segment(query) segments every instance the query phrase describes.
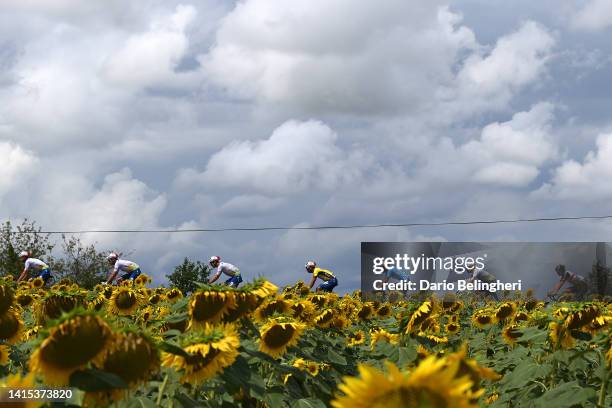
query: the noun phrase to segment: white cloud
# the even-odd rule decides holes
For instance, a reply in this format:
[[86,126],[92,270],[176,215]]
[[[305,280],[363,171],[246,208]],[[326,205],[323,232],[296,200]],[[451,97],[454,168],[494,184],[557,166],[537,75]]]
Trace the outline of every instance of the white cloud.
[[120,85],[144,87],[157,84],[166,86],[181,79],[189,74],[180,75],[174,72],[180,60],[184,57],[189,45],[189,40],[185,32],[187,28],[196,18],[196,9],[192,6],[179,5],[174,13],[152,21],[148,31],[131,35],[120,48],[110,55],[103,68],[104,75],[111,81]]
[[555,170],[550,183],[545,183],[533,196],[543,198],[549,197],[568,200],[587,201],[607,199],[612,198],[612,186],[609,182],[612,178],[612,133],[598,135],[595,151],[590,151],[585,157],[582,163],[571,159],[566,161]]
[[526,22],[518,30],[499,39],[490,53],[486,53],[469,28],[461,24],[461,14],[452,12],[441,2],[425,2],[390,0],[374,3],[356,3],[343,0],[327,1],[298,1],[280,5],[269,0],[250,0],[239,4],[224,20],[217,33],[217,42],[210,52],[200,58],[209,80],[236,96],[281,106],[290,106],[309,113],[394,114],[402,113],[427,115],[439,121],[451,121],[458,115],[468,115],[504,108],[511,98],[526,86],[542,76],[555,41],[546,28],[534,22]]
[[276,197],[270,197],[254,194],[256,195],[241,195],[233,197],[221,206],[220,211],[222,215],[233,217],[244,216],[255,216],[272,212],[284,203],[286,202],[284,199]]
[[213,155],[209,161],[204,172],[200,173],[192,169],[183,170],[178,177],[179,184],[183,186],[192,182],[223,188],[239,188],[245,191],[254,191],[271,194],[291,194],[304,192],[308,190],[331,190],[342,184],[357,180],[361,177],[363,168],[368,165],[368,158],[359,151],[352,151],[348,154],[336,144],[337,134],[325,124],[319,121],[310,120],[305,122],[289,121],[276,128],[268,139],[256,142],[246,141],[232,143]]
[[33,171],[38,162],[37,158],[34,154],[23,149],[20,146],[13,143],[0,141],[0,197],[13,188],[26,180]]
[[588,31],[596,31],[605,29],[612,26],[612,3],[608,0],[589,0],[583,7],[574,14],[571,22],[571,26],[576,29]]
[[550,125],[553,119],[553,105],[549,103],[540,103],[533,106],[529,111],[516,113],[511,120],[503,123],[495,122],[484,127],[479,140],[473,140],[459,148],[467,163],[473,163],[477,166],[474,175],[474,181],[492,184],[512,186],[523,186],[528,184],[536,178],[539,173],[539,167],[557,155],[557,148],[550,134]]
[[389,0],[373,3],[342,0],[326,1],[299,0],[288,3],[280,3],[268,0],[250,0],[241,3],[226,17],[217,33],[217,42],[209,54],[202,56],[201,61],[210,80],[235,95],[264,102],[288,104],[310,112],[342,112],[367,114],[416,110],[431,101],[431,88],[453,80],[452,66],[459,52],[475,46],[474,34],[467,28],[459,25],[460,17],[442,6],[441,0],[428,2]]
[[458,85],[455,103],[451,102],[456,110],[486,111],[494,107],[503,108],[518,91],[528,84],[532,83],[542,75],[550,57],[555,40],[551,33],[544,27],[532,21],[528,21],[514,32],[501,37],[488,55],[472,54],[465,61],[461,70],[458,75]]

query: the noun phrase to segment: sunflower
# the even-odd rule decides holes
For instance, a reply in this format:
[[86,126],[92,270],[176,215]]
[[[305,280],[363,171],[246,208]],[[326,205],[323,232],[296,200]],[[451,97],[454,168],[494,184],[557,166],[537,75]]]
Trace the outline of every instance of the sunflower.
[[45,296],[38,305],[36,313],[38,324],[43,325],[48,321],[60,318],[62,314],[70,312],[78,306],[83,304],[83,299],[82,295],[78,294],[62,292],[52,292]]
[[370,349],[374,351],[375,345],[379,342],[386,342],[393,345],[397,345],[399,342],[399,335],[390,333],[383,329],[380,328],[376,329],[372,329],[370,332]]
[[194,327],[200,327],[206,324],[217,323],[232,309],[236,307],[236,299],[233,291],[214,291],[202,290],[193,294],[189,303],[189,312],[191,319],[191,325]]
[[103,290],[102,293],[106,299],[110,300],[112,296],[114,291],[112,286],[106,285]]
[[188,316],[183,314],[181,315],[171,316],[164,321],[161,331],[173,330],[177,330],[182,333],[186,331],[189,327],[190,322]]
[[529,320],[529,314],[523,311],[520,311],[516,313],[514,317],[514,322],[527,321]]
[[49,333],[36,350],[31,356],[29,364],[31,371],[43,376],[45,383],[49,385],[63,386],[68,384],[70,375],[74,372],[84,367],[90,362],[99,362],[103,356],[112,338],[112,331],[106,322],[96,315],[87,313],[80,315],[76,314],[50,329]]
[[228,311],[226,315],[223,316],[222,321],[228,323],[236,321],[247,315],[253,311],[257,308],[259,302],[259,298],[254,294],[250,292],[241,292],[237,291],[233,292],[235,301],[234,307]]
[[30,287],[34,289],[38,289],[44,287],[45,283],[43,279],[40,277],[36,277],[30,281]]
[[[20,374],[11,374],[4,378],[0,383],[0,388],[11,389],[31,389],[35,388],[34,374],[30,373],[24,377]],[[25,401],[12,403],[4,402],[2,405],[6,407],[12,407],[35,408],[40,406],[40,402],[34,402],[26,400]]]
[[194,385],[198,385],[211,378],[218,373],[222,372],[224,368],[231,365],[239,354],[238,349],[240,345],[238,333],[233,325],[223,325],[215,326],[205,325],[202,331],[197,336],[185,339],[186,345],[182,345],[184,350],[190,356],[177,355],[165,353],[162,360],[164,366],[172,367],[181,372],[180,383],[188,383]]
[[315,305],[311,302],[307,300],[303,300],[296,303],[291,303],[291,308],[292,316],[297,319],[303,322],[308,323],[310,322],[312,318],[315,313]]
[[24,325],[18,314],[15,310],[11,309],[0,317],[0,339],[6,343],[10,344],[14,344],[21,339]]
[[291,303],[281,298],[273,299],[265,302],[256,309],[254,315],[254,319],[259,322],[264,322],[275,314],[283,314],[288,313],[291,308]]
[[448,337],[444,336],[439,336],[423,332],[420,332],[416,335],[420,338],[436,345],[441,344],[447,344],[449,340],[448,341]]
[[260,331],[260,345],[259,350],[275,358],[282,356],[290,346],[296,344],[306,326],[304,324],[294,321],[289,320],[285,321],[281,321],[277,319],[273,319],[264,325]]
[[360,330],[356,332],[348,335],[350,336],[347,339],[347,345],[351,347],[365,343],[366,337],[364,332]]
[[138,286],[144,286],[152,282],[152,279],[147,275],[143,273],[142,273],[134,279],[134,284]]
[[382,304],[376,311],[377,316],[382,319],[386,319],[387,318],[391,315],[392,311],[391,306],[388,304]]
[[408,334],[419,327],[433,312],[434,306],[431,301],[425,301],[413,312],[411,316],[405,329],[405,333]]
[[7,312],[13,304],[14,298],[14,292],[10,286],[6,285],[0,285],[0,315],[1,315]]
[[340,330],[347,328],[351,323],[348,319],[347,317],[341,315],[334,317],[330,325],[330,327]]
[[167,300],[171,302],[172,303],[174,303],[183,297],[183,293],[177,288],[173,288],[168,291],[167,291],[165,295]]
[[598,307],[594,305],[583,305],[577,310],[568,314],[565,320],[564,324],[567,329],[571,330],[575,330],[580,328],[586,325],[591,323],[594,319],[600,316],[600,311]]
[[460,364],[459,365],[457,376],[462,376],[467,375],[473,384],[471,389],[474,398],[472,402],[476,402],[476,397],[481,393],[480,388],[480,383],[484,380],[488,380],[497,381],[502,377],[492,369],[481,366],[473,359],[467,358],[467,347],[464,343],[456,353],[451,354],[446,357],[449,365],[456,363]]
[[478,328],[483,329],[493,324],[497,321],[495,320],[495,316],[490,314],[486,311],[481,310],[473,314],[472,319],[472,324]]
[[92,300],[88,303],[88,308],[89,310],[98,311],[98,312],[102,310],[106,306],[107,300],[102,294],[99,294]]
[[36,298],[32,294],[28,293],[18,293],[16,297],[16,301],[20,306],[25,308],[29,306],[34,302]]
[[461,327],[459,323],[452,321],[448,323],[447,323],[445,327],[446,332],[451,335],[455,335],[456,334],[460,331]]
[[302,371],[308,372],[311,376],[318,376],[319,372],[323,365],[313,361],[305,360],[301,358],[297,358],[292,364],[293,367],[297,368]]
[[125,316],[132,315],[142,302],[140,297],[132,288],[125,286],[120,286],[113,294],[109,302],[108,306],[110,313]]
[[371,302],[365,302],[361,307],[357,313],[357,318],[362,321],[369,320],[372,316],[374,314],[374,310],[373,306]]
[[156,293],[154,293],[149,297],[148,302],[152,305],[156,305],[163,300],[163,295]]
[[257,298],[263,299],[275,295],[278,291],[278,287],[272,283],[266,280],[263,280],[253,283],[254,287],[249,292],[259,297]]
[[549,336],[551,341],[554,348],[560,348],[567,349],[572,348],[575,344],[575,339],[571,335],[571,333],[564,325],[557,322],[551,322],[549,325]]
[[318,327],[325,328],[329,327],[333,322],[336,316],[335,315],[333,309],[325,309],[325,310],[314,318],[314,322]]
[[133,389],[140,384],[149,380],[150,376],[157,372],[160,366],[160,359],[159,352],[152,341],[143,335],[128,331],[114,335],[112,343],[107,349],[102,362],[97,366],[105,372],[111,373],[119,377],[128,385],[128,389],[117,389],[107,392],[102,392],[91,394],[88,396],[99,402],[112,400],[116,401],[124,397],[129,389]]
[[33,339],[37,337],[38,333],[42,327],[37,325],[28,330],[24,333],[24,337],[26,340],[30,340]]
[[502,336],[505,342],[509,344],[510,345],[514,345],[523,335],[524,334],[520,331],[518,326],[514,324],[513,324],[506,326],[502,331]]
[[10,350],[8,346],[4,345],[0,345],[0,366],[4,366],[7,365],[10,360]]
[[361,377],[344,377],[343,383],[337,388],[346,395],[337,397],[330,404],[335,408],[370,408],[397,407],[418,408],[422,407],[441,408],[451,407],[458,408],[466,408],[477,407],[469,400],[473,395],[471,391],[472,383],[468,376],[457,377],[459,366],[458,362],[449,365],[445,358],[440,359],[431,356],[422,361],[414,371],[410,373],[400,371],[393,363],[386,362],[387,373],[382,372],[375,368],[361,364],[357,367]]
[[511,302],[503,302],[495,311],[495,317],[498,322],[504,321],[514,315],[517,307],[515,303]]
[[310,298],[309,300],[319,308],[323,308],[326,304],[328,300],[327,296],[323,294],[313,294]]

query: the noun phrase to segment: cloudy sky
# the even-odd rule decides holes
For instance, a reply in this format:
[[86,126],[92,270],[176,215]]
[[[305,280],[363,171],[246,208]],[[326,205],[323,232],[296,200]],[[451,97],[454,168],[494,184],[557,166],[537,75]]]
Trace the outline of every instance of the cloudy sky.
[[[0,0],[0,218],[17,220],[27,216],[49,229],[107,229],[200,228],[389,223],[610,214],[612,194],[612,42],[612,3],[606,0],[571,1],[411,0],[350,1],[346,0],[243,1],[215,0]],[[610,240],[612,222],[588,221],[512,225],[335,231],[132,235],[85,235],[85,240],[128,253],[160,282],[184,256],[204,260],[214,253],[239,266],[248,279],[262,274],[281,284],[307,278],[302,265],[310,258],[337,272],[343,290],[359,286],[360,241],[449,240],[543,241]]]

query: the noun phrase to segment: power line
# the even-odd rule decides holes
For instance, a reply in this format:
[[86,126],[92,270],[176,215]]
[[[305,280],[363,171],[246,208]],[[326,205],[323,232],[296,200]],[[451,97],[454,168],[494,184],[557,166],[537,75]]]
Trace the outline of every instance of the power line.
[[[276,231],[281,230],[285,231],[296,230],[323,230],[346,229],[367,229],[380,228],[413,227],[452,226],[465,225],[480,225],[521,223],[536,222],[549,222],[583,220],[590,220],[611,219],[612,215],[603,215],[601,216],[549,217],[514,219],[482,220],[462,221],[434,222],[392,223],[379,224],[347,225],[299,226],[241,227],[215,228],[181,229],[149,229],[137,230],[133,229],[127,230],[85,230],[63,231],[49,230],[51,231],[38,231],[44,234],[75,234],[98,233],[177,233],[222,232],[239,232]],[[13,231],[11,232],[17,234],[28,232],[20,231]]]

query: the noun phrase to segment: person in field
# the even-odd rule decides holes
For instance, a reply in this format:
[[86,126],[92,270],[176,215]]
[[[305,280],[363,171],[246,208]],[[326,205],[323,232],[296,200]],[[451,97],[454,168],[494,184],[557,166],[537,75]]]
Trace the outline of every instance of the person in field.
[[118,284],[125,280],[132,280],[141,274],[141,270],[139,265],[134,262],[128,260],[120,259],[119,254],[112,252],[107,257],[108,263],[114,267],[106,283],[111,284],[120,272],[121,274],[117,280]]
[[224,284],[231,287],[237,288],[243,280],[241,276],[240,270],[235,265],[226,262],[222,262],[220,256],[211,256],[209,263],[212,267],[216,269],[213,276],[209,279],[208,283],[211,284],[218,280],[222,274],[224,274],[229,277]]
[[27,251],[22,251],[19,256],[20,260],[24,263],[24,268],[17,280],[18,282],[24,280],[29,273],[33,273],[32,279],[38,277],[42,278],[45,284],[51,279],[51,274],[50,269],[48,265],[42,261],[36,258],[31,257],[31,254]]
[[560,264],[555,267],[555,271],[560,279],[553,289],[549,293],[549,295],[556,295],[567,282],[569,285],[564,292],[564,295],[572,297],[572,300],[580,300],[587,294],[588,286],[586,279],[582,276],[566,269],[566,265]]
[[307,272],[312,274],[312,277],[309,286],[311,290],[318,278],[324,281],[318,286],[317,291],[329,292],[333,292],[333,289],[338,285],[338,281],[334,274],[329,270],[323,269],[318,267],[314,261],[308,261],[305,266]]
[[[496,277],[492,274],[487,271],[483,268],[476,268],[475,263],[473,262],[466,262],[465,266],[467,271],[471,276],[467,280],[468,283],[479,281],[487,283],[492,283],[496,281]],[[486,296],[491,296],[494,300],[499,301],[499,297],[496,292],[492,292],[488,290],[482,290],[478,292]]]

